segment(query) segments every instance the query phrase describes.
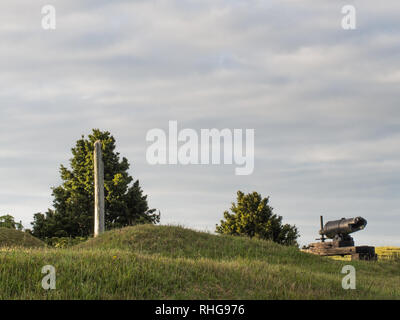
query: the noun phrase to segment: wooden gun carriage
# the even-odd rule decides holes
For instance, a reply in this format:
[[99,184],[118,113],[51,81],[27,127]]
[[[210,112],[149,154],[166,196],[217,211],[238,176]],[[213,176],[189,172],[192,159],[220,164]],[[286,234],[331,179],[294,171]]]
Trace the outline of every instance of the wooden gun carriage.
[[[304,247],[301,251],[323,256],[334,256],[341,255],[339,256],[351,255],[351,260],[377,260],[377,256],[375,253],[375,247],[367,246],[355,246],[353,238],[348,234],[361,230],[365,228],[367,221],[361,217],[351,218],[349,219],[343,218],[339,220],[330,221],[323,225],[323,216],[320,217],[321,228],[319,232],[321,238],[315,240],[320,240],[322,242],[312,243]],[[333,240],[331,241],[324,241],[328,238]]]

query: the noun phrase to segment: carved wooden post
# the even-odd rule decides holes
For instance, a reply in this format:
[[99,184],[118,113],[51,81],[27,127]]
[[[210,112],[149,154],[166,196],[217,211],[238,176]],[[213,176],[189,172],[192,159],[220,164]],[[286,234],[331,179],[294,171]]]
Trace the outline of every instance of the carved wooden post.
[[104,166],[102,158],[101,141],[96,141],[94,145],[94,182],[95,202],[94,225],[94,235],[95,237],[104,232]]

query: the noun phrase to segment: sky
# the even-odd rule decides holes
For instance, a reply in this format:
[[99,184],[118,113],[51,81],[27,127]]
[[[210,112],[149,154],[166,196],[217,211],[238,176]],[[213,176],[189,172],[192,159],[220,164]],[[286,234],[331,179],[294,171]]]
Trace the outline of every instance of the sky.
[[[400,135],[400,2],[395,0],[377,1],[239,0],[116,0],[112,1],[96,0],[1,0],[0,8],[0,214],[11,214],[29,229],[34,213],[46,211],[52,204],[51,188],[60,184],[59,166],[68,164],[75,141],[95,128],[110,131],[117,141],[117,150],[131,162],[130,175],[139,180],[151,207],[161,210],[161,223],[178,225],[213,232],[239,190],[246,192],[256,191],[267,197],[276,214],[283,216],[283,223],[296,224],[301,235],[300,244],[312,243],[318,235],[320,214],[327,220],[361,216],[369,220],[366,229],[353,235],[357,245],[400,245],[400,151],[399,147]],[[146,133],[156,127],[167,131],[169,121],[177,121],[179,128],[204,129],[255,129],[255,166],[252,175],[235,176],[234,165],[150,165],[146,159],[146,151],[150,144],[146,139]],[[356,30],[344,30],[341,25],[343,5],[353,5],[356,9]],[[56,10],[56,30],[42,29],[42,6],[52,4]]]

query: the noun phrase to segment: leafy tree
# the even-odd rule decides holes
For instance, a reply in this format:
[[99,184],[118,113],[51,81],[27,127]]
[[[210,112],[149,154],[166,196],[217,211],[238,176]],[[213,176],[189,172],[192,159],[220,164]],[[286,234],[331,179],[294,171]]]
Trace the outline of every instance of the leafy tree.
[[271,240],[278,243],[286,245],[298,245],[296,240],[299,236],[297,228],[288,224],[282,225],[282,217],[272,213],[273,209],[268,204],[270,198],[264,198],[257,192],[250,193],[246,195],[239,190],[237,193],[237,204],[233,203],[231,208],[232,214],[225,210],[224,215],[225,220],[221,220],[221,224],[216,226],[216,232],[221,234],[242,235],[250,237],[254,237]]
[[62,182],[60,186],[53,188],[53,208],[44,213],[35,213],[34,218],[32,235],[40,238],[59,237],[85,237],[93,234],[94,224],[94,175],[93,160],[94,142],[98,140],[102,141],[102,147],[104,167],[105,205],[105,225],[106,229],[116,228],[141,223],[159,223],[160,215],[155,213],[156,209],[149,209],[146,195],[144,195],[138,180],[134,181],[128,172],[129,164],[126,158],[120,159],[119,153],[115,151],[115,138],[108,132],[94,129],[87,139],[82,135],[72,150],[73,156],[70,160],[71,170],[61,165],[60,170]]
[[23,226],[21,221],[19,222],[15,222],[14,217],[10,215],[2,215],[4,216],[0,216],[0,227],[14,229],[23,231]]

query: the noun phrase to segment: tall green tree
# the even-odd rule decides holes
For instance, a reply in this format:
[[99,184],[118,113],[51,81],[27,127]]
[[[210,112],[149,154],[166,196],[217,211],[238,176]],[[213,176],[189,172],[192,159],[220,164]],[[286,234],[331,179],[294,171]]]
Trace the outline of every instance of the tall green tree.
[[239,235],[264,239],[271,240],[278,243],[286,245],[298,245],[296,240],[299,236],[297,228],[288,224],[282,225],[282,217],[273,213],[273,209],[268,204],[270,198],[262,198],[261,194],[254,192],[245,195],[242,191],[237,191],[237,203],[232,203],[231,212],[227,211],[224,212],[224,220],[221,220],[220,225],[216,225],[216,232],[222,234]]
[[19,230],[23,230],[23,226],[21,221],[19,222],[15,222],[14,217],[10,215],[7,214],[7,215],[0,216],[0,227],[14,229]]
[[94,224],[94,174],[93,161],[94,142],[98,140],[102,141],[102,148],[104,167],[105,204],[105,228],[109,229],[142,223],[158,223],[160,218],[155,209],[149,209],[146,195],[144,195],[138,180],[134,181],[128,172],[129,166],[127,158],[120,159],[120,154],[115,151],[116,145],[114,137],[107,131],[103,132],[97,129],[93,129],[92,133],[86,138],[82,136],[71,150],[70,168],[61,165],[60,170],[62,184],[52,189],[54,209],[50,209],[44,213],[38,213],[34,215],[33,229],[32,234],[38,238],[72,236],[88,236],[93,234]]

